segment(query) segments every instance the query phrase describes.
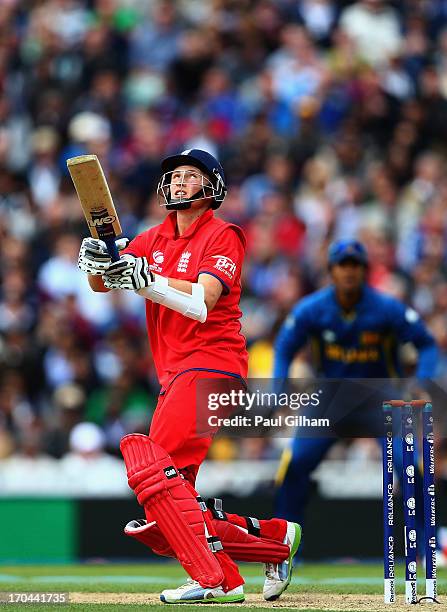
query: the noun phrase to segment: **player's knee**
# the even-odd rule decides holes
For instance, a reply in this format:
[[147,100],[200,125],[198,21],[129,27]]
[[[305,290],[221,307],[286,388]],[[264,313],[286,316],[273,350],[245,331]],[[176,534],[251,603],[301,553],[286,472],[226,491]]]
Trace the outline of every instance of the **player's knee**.
[[170,488],[170,480],[179,476],[178,472],[167,452],[161,447],[156,444],[148,437],[142,434],[129,434],[122,439],[120,446],[124,459],[127,471],[129,485],[134,491],[140,504],[144,506],[150,498]]
[[[120,445],[127,471],[129,485],[135,491],[140,504],[149,506],[159,528],[178,559],[192,578],[200,583],[202,587],[213,588],[223,583],[224,577],[218,561],[210,549],[203,520],[203,513],[185,480],[181,477],[168,454],[148,437],[140,434],[134,434],[123,437]],[[178,537],[181,532],[182,538]]]

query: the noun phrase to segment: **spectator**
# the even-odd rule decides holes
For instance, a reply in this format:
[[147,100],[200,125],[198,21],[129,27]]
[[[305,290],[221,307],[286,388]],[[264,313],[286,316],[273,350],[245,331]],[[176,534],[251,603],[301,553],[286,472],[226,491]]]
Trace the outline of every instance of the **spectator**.
[[[248,240],[248,254],[244,270],[243,325],[252,352],[253,372],[268,375],[272,335],[292,302],[327,282],[324,252],[333,238],[362,238],[371,254],[371,284],[408,302],[429,322],[442,348],[440,375],[447,382],[447,345],[444,338],[447,249],[447,184],[445,180],[447,25],[445,2],[389,2],[374,0],[341,3],[330,0],[234,2],[95,0],[21,2],[0,2],[0,436],[3,455],[24,447],[23,440],[35,439],[36,454],[64,455],[71,429],[79,422],[92,419],[102,429],[107,450],[113,453],[122,432],[140,428],[142,411],[150,412],[157,394],[150,351],[142,339],[142,312],[136,295],[95,295],[81,280],[75,263],[81,237],[88,231],[64,162],[71,154],[98,153],[119,210],[124,234],[130,237],[161,221],[164,213],[154,197],[161,156],[192,146],[204,147],[223,160],[231,189],[220,214],[244,227]],[[236,457],[240,449],[236,441],[226,455]],[[268,457],[272,448],[262,448],[258,455]]]
[[341,13],[340,26],[351,38],[354,42],[362,59],[374,67],[382,65],[400,52],[402,41],[398,16],[385,0],[360,0],[348,7]]
[[62,459],[60,465],[61,473],[59,489],[62,493],[65,489],[73,493],[79,492],[93,496],[110,495],[114,493],[122,494],[128,490],[127,480],[122,469],[122,462],[118,459],[107,454],[103,451],[105,440],[102,430],[95,424],[87,422],[80,422],[72,429],[69,440],[70,450]]

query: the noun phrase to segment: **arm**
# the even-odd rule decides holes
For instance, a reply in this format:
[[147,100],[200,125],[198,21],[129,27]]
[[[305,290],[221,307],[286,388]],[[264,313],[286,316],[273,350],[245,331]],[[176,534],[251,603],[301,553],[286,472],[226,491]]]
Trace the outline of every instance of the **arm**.
[[124,289],[133,290],[139,295],[154,302],[167,307],[187,317],[205,323],[209,310],[213,309],[223,290],[223,286],[219,280],[209,275],[199,275],[199,281],[195,283],[159,275],[152,272],[145,257],[136,257],[125,255],[119,261],[112,264],[103,278],[104,286],[110,289]]
[[[207,308],[207,312],[211,312],[220,296],[223,288],[219,280],[207,274],[203,274],[199,276],[198,283],[204,286],[204,300]],[[169,286],[190,295],[192,294],[192,283],[188,281],[172,278],[168,278],[168,282]],[[88,275],[88,282],[93,291],[98,292],[108,292],[112,290],[106,287],[105,287],[101,276]]]
[[418,351],[418,366],[416,374],[417,378],[424,379],[432,378],[435,376],[439,357],[439,350],[433,338],[433,343],[428,346],[420,347]]
[[[232,228],[228,228],[210,246],[199,265],[197,283],[162,276],[151,271],[145,256],[136,256],[132,251],[132,242],[127,251],[120,261],[112,264],[103,277],[105,288],[132,289],[141,296],[154,302],[165,306],[187,317],[205,323],[207,315],[215,306],[222,293],[229,292],[234,281],[240,278],[240,267],[242,263],[244,247],[240,238]],[[230,251],[233,259],[225,254]]]
[[274,370],[273,375],[276,380],[278,385],[283,386],[288,376],[290,365],[297,352],[304,347],[309,337],[311,328],[311,308],[306,304],[297,304],[282,325],[275,341],[275,347]]
[[[223,287],[220,281],[216,278],[207,274],[199,274],[198,283],[204,287],[204,299],[208,313],[212,311],[222,293]],[[171,277],[167,279],[169,286],[173,288],[188,294],[192,295],[192,283],[188,281],[176,279]]]
[[415,346],[418,351],[418,364],[416,374],[417,379],[426,379],[435,377],[439,353],[435,340],[428,330],[416,311],[396,301],[393,308],[390,311],[392,315],[392,326],[395,331],[399,341],[402,343],[410,342]]

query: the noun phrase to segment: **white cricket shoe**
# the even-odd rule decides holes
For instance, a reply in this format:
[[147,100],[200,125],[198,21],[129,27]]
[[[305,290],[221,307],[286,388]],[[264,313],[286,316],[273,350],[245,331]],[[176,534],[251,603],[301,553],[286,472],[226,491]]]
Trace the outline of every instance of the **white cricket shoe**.
[[179,604],[183,603],[187,604],[202,603],[242,603],[245,599],[242,585],[225,593],[220,586],[212,589],[202,587],[196,580],[188,579],[186,583],[175,589],[166,589],[159,595],[162,602],[170,604]]
[[266,578],[264,583],[263,592],[264,599],[268,601],[273,601],[279,598],[286,589],[290,583],[293,569],[293,559],[299,547],[301,540],[302,530],[300,525],[296,523],[288,522],[286,535],[283,542],[289,545],[290,551],[289,557],[281,563],[277,564],[269,563],[265,565],[265,572]]

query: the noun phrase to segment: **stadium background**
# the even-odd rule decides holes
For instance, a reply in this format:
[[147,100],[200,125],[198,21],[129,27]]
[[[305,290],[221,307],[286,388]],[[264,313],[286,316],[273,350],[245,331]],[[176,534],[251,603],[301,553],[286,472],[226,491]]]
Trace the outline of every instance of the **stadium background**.
[[[154,197],[162,157],[193,146],[207,149],[221,159],[231,191],[219,213],[245,228],[249,245],[243,276],[243,328],[250,351],[250,377],[270,376],[273,337],[287,310],[302,296],[327,282],[326,249],[331,240],[355,236],[365,242],[371,259],[370,283],[403,299],[425,318],[441,349],[438,378],[447,383],[447,157],[447,3],[439,0],[334,2],[330,0],[147,1],[127,0],[3,0],[0,4],[0,516],[1,525],[17,524],[33,515],[33,526],[25,539],[13,528],[0,539],[0,560],[69,560],[77,557],[145,555],[119,537],[119,525],[139,512],[125,481],[118,450],[119,438],[128,431],[146,431],[158,388],[146,338],[141,298],[125,294],[100,295],[92,293],[76,265],[79,243],[87,228],[64,162],[72,155],[96,152],[104,166],[125,232],[129,237],[161,221],[165,213]],[[314,497],[309,532],[318,539],[317,556],[341,555],[332,536],[352,508],[359,519],[344,554],[380,554],[380,468],[378,447],[370,441],[338,444],[316,475],[318,494]],[[214,445],[200,483],[204,495],[224,495],[239,510],[254,499],[261,514],[271,508],[271,484],[285,439],[221,439]],[[377,541],[373,549],[360,535],[368,511]],[[439,477],[447,482],[447,450],[439,445]],[[295,377],[311,373],[305,356],[294,362]],[[321,527],[328,512],[333,515],[332,534]],[[410,349],[405,355],[409,374],[415,362]],[[41,535],[50,528],[56,536],[49,542]],[[100,537],[96,526],[102,521],[106,526]]]

